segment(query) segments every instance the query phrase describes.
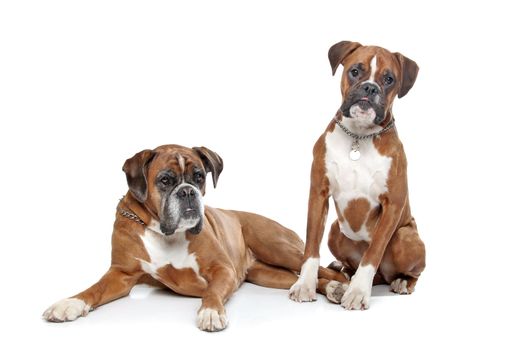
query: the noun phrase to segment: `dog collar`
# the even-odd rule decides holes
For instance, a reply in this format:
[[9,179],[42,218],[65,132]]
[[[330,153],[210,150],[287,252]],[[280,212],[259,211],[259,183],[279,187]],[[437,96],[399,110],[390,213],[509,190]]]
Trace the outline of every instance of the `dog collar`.
[[[123,209],[119,207],[118,210],[119,210],[119,214],[133,221],[137,222],[142,225],[145,226],[145,222],[141,220],[139,216],[134,213],[130,208],[129,211]],[[119,205],[120,203],[124,197],[120,200]]]
[[359,142],[361,140],[369,139],[370,138],[374,138],[384,133],[394,127],[395,120],[393,119],[381,130],[375,133],[371,134],[363,135],[359,135],[352,132],[346,127],[342,124],[343,123],[335,118],[333,119],[336,123],[348,136],[352,137],[353,140],[350,153],[350,159],[356,161],[360,159]]

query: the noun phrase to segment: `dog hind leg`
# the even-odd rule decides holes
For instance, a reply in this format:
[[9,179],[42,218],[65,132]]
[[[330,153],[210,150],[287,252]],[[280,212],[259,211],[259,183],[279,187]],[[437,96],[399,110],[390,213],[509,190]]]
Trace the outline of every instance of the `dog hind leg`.
[[287,269],[278,267],[272,266],[260,261],[255,261],[253,265],[248,270],[246,278],[247,281],[264,287],[283,289],[289,289],[294,284],[298,277],[296,274]]

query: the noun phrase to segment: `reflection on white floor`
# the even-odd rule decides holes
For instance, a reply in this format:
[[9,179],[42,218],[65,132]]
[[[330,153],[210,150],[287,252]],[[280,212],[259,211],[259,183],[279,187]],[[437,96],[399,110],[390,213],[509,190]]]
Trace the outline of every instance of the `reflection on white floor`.
[[[373,287],[371,311],[346,311],[338,305],[330,303],[325,297],[319,294],[317,302],[307,303],[295,303],[288,299],[286,290],[265,288],[245,282],[226,304],[226,309],[230,322],[229,328],[248,327],[267,322],[274,322],[278,319],[284,322],[288,319],[296,323],[298,319],[306,320],[311,317],[310,313],[315,311],[316,317],[323,317],[321,313],[325,312],[343,317],[353,317],[357,314],[372,312],[377,312],[387,306],[386,299],[392,304],[403,304],[412,296],[399,296],[390,292],[388,285]],[[185,326],[193,325],[197,311],[200,307],[201,299],[192,297],[182,296],[165,289],[154,288],[146,285],[137,285],[132,290],[129,296],[102,306],[92,312],[85,318],[78,321],[95,324],[99,323],[126,322],[163,321]]]

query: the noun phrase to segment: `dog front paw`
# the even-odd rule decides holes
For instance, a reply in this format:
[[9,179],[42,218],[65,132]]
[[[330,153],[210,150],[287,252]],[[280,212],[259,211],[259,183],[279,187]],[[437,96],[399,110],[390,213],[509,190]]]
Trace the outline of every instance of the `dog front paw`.
[[352,286],[351,282],[349,286],[344,294],[341,300],[341,306],[348,310],[365,310],[369,308],[371,294],[371,290],[366,290],[362,288]]
[[317,300],[316,288],[315,283],[312,285],[302,281],[298,280],[289,290],[289,298],[294,301],[299,302],[309,302]]
[[68,298],[60,301],[54,304],[45,311],[42,316],[46,320],[52,322],[57,322],[72,321],[76,319],[80,316],[86,316],[89,312],[91,307],[83,301],[79,299],[75,298]]
[[209,308],[203,308],[198,312],[197,321],[197,325],[200,330],[211,332],[220,331],[226,328],[228,324],[228,321],[225,313],[219,313],[217,310]]

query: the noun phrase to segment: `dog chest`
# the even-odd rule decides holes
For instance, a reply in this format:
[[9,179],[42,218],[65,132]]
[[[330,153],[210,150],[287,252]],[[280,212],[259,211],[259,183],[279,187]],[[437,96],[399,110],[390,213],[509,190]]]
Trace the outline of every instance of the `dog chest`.
[[194,253],[190,254],[188,250],[189,244],[184,232],[178,232],[170,236],[165,236],[146,228],[142,238],[144,247],[150,258],[150,261],[139,259],[143,270],[157,279],[157,271],[164,266],[169,265],[176,269],[191,268],[198,276],[199,272],[199,267]]
[[[338,127],[327,133],[325,139],[326,147],[325,162],[326,172],[329,182],[330,194],[333,198],[339,213],[340,225],[344,234],[355,240],[368,240],[369,236],[365,223],[368,212],[379,205],[379,196],[387,191],[387,181],[392,159],[379,153],[371,139],[359,141],[360,159],[356,160],[350,159],[352,138],[344,133]],[[365,213],[359,213],[345,212],[350,203],[356,200],[361,201],[365,200],[369,202],[369,210]],[[352,215],[363,215],[365,218],[357,218],[357,222],[362,223],[357,227],[352,228],[351,221],[356,218],[351,218]],[[341,221],[343,214],[347,214],[345,218]]]

